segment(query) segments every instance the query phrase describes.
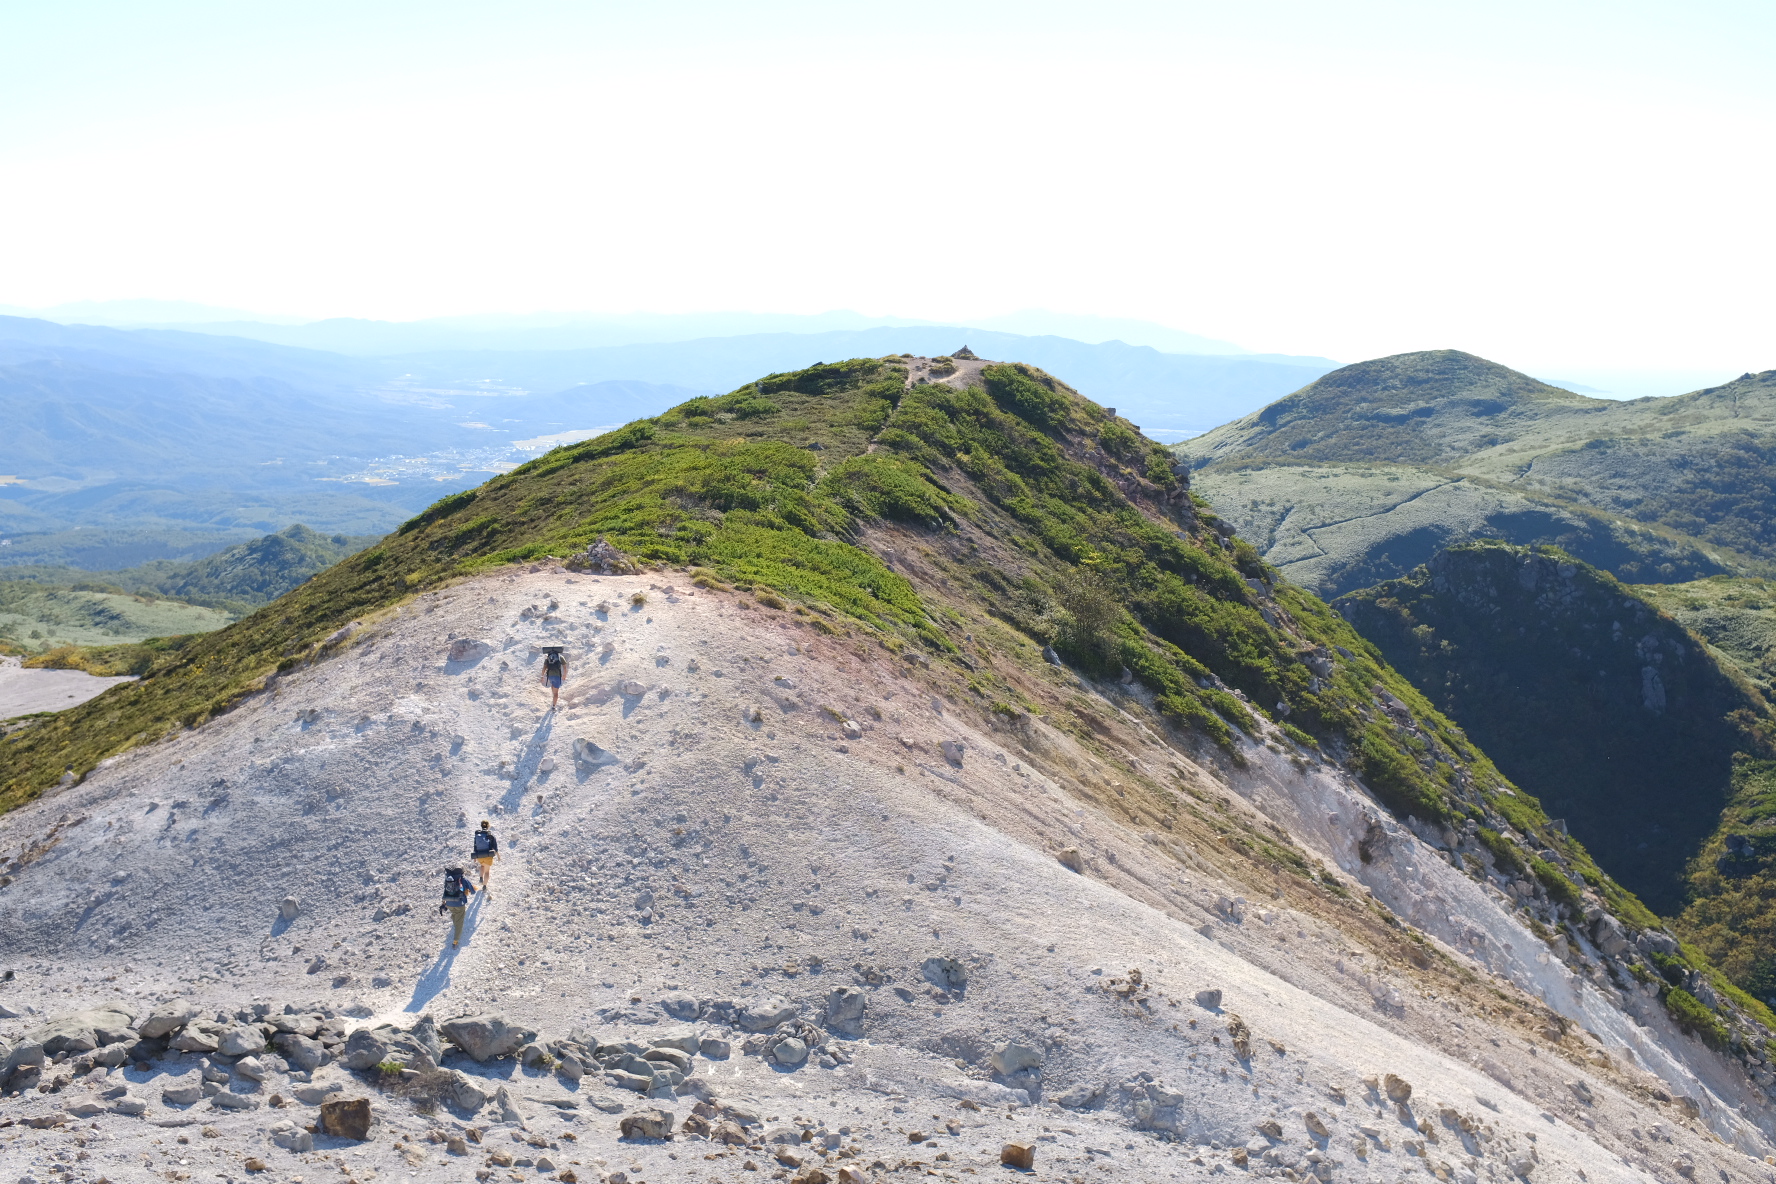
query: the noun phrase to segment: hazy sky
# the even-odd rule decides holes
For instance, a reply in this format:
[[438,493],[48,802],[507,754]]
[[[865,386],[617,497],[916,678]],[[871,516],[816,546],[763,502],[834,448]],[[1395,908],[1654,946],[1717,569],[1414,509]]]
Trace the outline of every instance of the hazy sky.
[[293,314],[401,318],[488,311],[860,311],[957,320],[1032,306],[1153,320],[1260,349],[1354,358],[1452,345],[1527,367],[1775,367],[1776,5],[1759,3],[1411,2],[731,3],[180,2],[0,4],[0,304],[155,296]]

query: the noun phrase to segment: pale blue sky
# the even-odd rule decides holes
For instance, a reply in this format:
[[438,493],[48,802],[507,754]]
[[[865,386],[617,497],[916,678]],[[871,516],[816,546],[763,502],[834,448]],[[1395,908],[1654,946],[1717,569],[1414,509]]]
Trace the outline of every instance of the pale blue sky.
[[1776,368],[1772,315],[1776,6],[1766,3],[754,4],[72,3],[0,5],[0,305],[151,296],[303,315],[415,316],[538,309],[820,311],[824,308],[960,320],[1032,306],[1152,320],[1261,349],[1353,358],[1453,345],[1529,368]]

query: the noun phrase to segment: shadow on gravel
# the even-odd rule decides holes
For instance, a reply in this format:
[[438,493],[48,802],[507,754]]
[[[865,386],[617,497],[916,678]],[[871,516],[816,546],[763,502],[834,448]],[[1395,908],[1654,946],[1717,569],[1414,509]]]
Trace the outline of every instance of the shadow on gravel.
[[513,778],[509,788],[499,801],[502,809],[507,812],[516,811],[526,793],[540,774],[539,767],[552,732],[556,714],[551,712],[544,715],[515,765]]
[[462,948],[450,947],[452,927],[446,918],[442,938],[442,947],[432,963],[416,982],[411,999],[403,1010],[409,1013],[421,1012],[450,982],[450,976],[457,955],[471,943],[477,930],[485,894],[477,892],[466,911]]

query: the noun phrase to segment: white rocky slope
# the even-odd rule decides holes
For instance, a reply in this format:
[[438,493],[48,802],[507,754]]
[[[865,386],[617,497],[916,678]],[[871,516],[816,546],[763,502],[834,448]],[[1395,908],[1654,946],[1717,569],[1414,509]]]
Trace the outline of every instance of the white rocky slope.
[[[261,1084],[220,1054],[203,1059],[243,1109],[167,1104],[167,1084],[198,1081],[199,1056],[171,1053],[0,1102],[1,1179],[241,1178],[251,1156],[277,1179],[367,1178],[371,1170],[442,1180],[571,1173],[577,1180],[739,1180],[792,1172],[765,1147],[618,1138],[623,1112],[659,1105],[682,1122],[700,1097],[773,1130],[808,1130],[795,1178],[996,1172],[1006,1141],[1032,1141],[1042,1177],[1168,1181],[1229,1172],[1332,1179],[1770,1179],[1767,1102],[1734,1067],[1670,1028],[1658,1006],[1563,967],[1494,894],[1390,820],[1346,776],[1275,741],[1247,746],[1243,768],[1162,742],[1138,701],[1048,670],[1054,695],[1107,722],[1090,745],[1032,718],[989,730],[913,665],[728,593],[662,588],[664,577],[577,577],[555,569],[466,581],[366,626],[347,649],[174,741],[142,748],[0,821],[0,941],[5,1040],[79,1008],[111,1007],[139,1022],[156,1006],[187,997],[208,1013],[333,1012],[360,1027],[494,1011],[543,1035],[651,1044],[665,1030],[732,1041],[732,1056],[698,1058],[677,1099],[628,1095],[594,1071],[577,1081],[510,1061],[445,1063],[508,1087],[509,1100],[427,1114],[332,1063],[306,1076],[272,1056]],[[1296,845],[1325,875],[1253,877],[1237,859],[1125,806],[1138,784],[1161,780],[1201,830]],[[457,951],[436,908],[443,866],[466,863],[471,825],[491,818],[505,853]],[[305,1101],[330,1083],[372,1098],[378,1122],[364,1145],[317,1134],[309,1151],[274,1144],[274,1123],[315,1118]],[[559,713],[537,682],[539,644],[563,644],[574,664]],[[484,1139],[460,1157],[431,1142],[472,1128]],[[792,1032],[815,1050],[797,1065],[773,1051]],[[50,1087],[88,1064],[76,1053],[40,1077]],[[1403,1106],[1377,1090],[1389,1073],[1413,1087]]]

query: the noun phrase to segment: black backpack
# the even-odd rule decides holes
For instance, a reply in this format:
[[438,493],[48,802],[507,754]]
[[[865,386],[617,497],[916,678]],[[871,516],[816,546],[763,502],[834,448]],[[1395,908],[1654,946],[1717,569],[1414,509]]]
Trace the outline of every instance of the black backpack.
[[441,909],[448,908],[465,907],[470,890],[461,868],[446,869]]
[[545,672],[551,674],[561,674],[565,661],[563,655],[559,653],[550,653],[545,656],[544,663]]
[[473,853],[477,855],[491,854],[495,849],[495,841],[491,831],[481,830],[475,833],[473,844]]

